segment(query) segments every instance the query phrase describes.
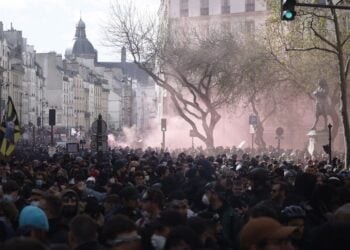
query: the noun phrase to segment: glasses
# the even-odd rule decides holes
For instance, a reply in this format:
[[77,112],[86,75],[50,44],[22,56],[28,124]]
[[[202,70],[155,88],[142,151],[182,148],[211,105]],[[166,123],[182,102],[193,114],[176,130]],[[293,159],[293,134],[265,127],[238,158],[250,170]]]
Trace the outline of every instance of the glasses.
[[77,200],[78,199],[74,196],[66,196],[62,198],[63,202],[67,202],[71,201],[76,202]]

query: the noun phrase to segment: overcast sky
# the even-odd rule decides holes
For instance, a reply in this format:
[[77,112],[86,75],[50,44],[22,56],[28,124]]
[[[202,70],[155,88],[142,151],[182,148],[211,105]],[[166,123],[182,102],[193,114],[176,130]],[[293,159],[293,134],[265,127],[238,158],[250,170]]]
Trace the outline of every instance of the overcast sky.
[[[87,36],[90,41],[98,51],[99,55],[99,61],[105,61],[120,60],[118,53],[109,48],[103,47],[102,44],[103,37],[101,27],[106,16],[108,16],[108,9],[112,0],[0,0],[0,21],[3,22],[5,30],[9,29],[11,22],[15,30],[22,30],[24,36],[30,45],[34,45],[37,52],[44,52],[55,51],[61,54],[64,54],[65,49],[72,46],[75,32],[75,27],[80,17],[80,13],[86,25]],[[133,0],[143,8],[148,8],[156,13],[160,4],[160,0]]]

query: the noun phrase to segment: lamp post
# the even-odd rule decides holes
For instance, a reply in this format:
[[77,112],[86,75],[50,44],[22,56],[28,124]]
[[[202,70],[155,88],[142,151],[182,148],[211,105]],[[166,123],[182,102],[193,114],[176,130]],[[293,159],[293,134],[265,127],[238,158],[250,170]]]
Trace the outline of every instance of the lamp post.
[[332,144],[332,137],[331,133],[332,125],[330,124],[328,125],[329,133],[329,163],[331,166],[332,162],[332,146],[331,148]]
[[22,127],[22,110],[23,98],[23,94],[24,93],[20,92],[20,117],[19,122]]
[[3,78],[3,73],[5,70],[4,68],[0,66],[0,123],[2,119],[2,94]]
[[69,110],[67,105],[66,107],[66,123],[67,129],[66,127],[67,131],[67,133],[66,137],[67,136],[66,140],[69,141],[67,140],[71,138],[70,137],[69,122]]

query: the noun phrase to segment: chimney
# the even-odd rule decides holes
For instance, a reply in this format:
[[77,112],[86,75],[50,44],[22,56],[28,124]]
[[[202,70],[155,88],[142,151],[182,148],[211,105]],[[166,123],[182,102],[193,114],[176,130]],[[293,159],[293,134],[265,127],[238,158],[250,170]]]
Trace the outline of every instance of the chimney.
[[124,63],[126,62],[126,49],[123,45],[121,52],[121,62]]

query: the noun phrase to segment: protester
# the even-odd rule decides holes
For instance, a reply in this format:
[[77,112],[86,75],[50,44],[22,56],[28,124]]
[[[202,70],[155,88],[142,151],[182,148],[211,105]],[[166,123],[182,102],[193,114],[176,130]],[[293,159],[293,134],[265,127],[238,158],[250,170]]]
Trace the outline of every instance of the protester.
[[35,206],[27,206],[21,210],[19,217],[19,231],[20,235],[26,236],[40,241],[43,243],[47,244],[47,240],[46,235],[49,230],[49,225],[47,217],[43,210]]
[[291,243],[290,239],[291,235],[295,232],[296,228],[292,227],[283,226],[277,221],[271,218],[265,217],[258,218],[254,218],[250,220],[245,224],[240,233],[240,245],[242,250],[256,250],[254,249],[269,250],[275,249],[284,250],[293,250],[294,248]]
[[79,215],[73,218],[69,226],[70,230],[69,231],[69,244],[71,249],[78,250],[98,250],[103,247],[97,242],[98,234],[98,228],[97,224],[93,219],[86,215]]
[[[181,149],[169,151],[149,148],[143,150],[124,147],[97,154],[88,150],[72,155],[60,151],[52,157],[48,156],[46,149],[39,148],[16,150],[12,159],[0,163],[0,240],[7,249],[21,248],[27,244],[29,249],[39,241],[38,249],[97,249],[106,248],[116,250],[140,250],[189,249],[204,250],[268,249],[296,249],[300,250],[319,249],[339,249],[348,242],[339,238],[348,234],[348,227],[338,222],[350,223],[350,174],[338,157],[328,165],[321,154],[311,159],[306,152],[270,148],[253,150],[221,147],[209,150],[201,149]],[[14,242],[16,234],[22,236],[23,241]],[[316,243],[317,237],[322,237],[321,243]]]

